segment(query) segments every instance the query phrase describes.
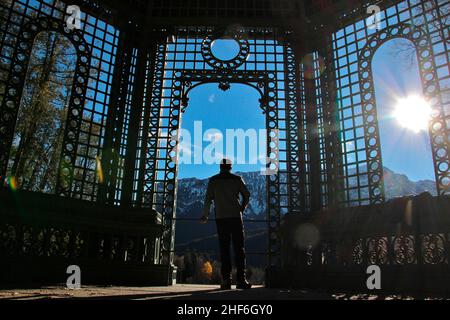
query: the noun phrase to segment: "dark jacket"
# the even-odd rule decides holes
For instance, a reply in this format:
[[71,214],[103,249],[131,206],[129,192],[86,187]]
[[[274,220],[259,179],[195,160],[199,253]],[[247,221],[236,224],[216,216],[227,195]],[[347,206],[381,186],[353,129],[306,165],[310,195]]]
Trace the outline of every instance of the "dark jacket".
[[[229,172],[221,172],[221,173],[210,178],[206,194],[203,215],[205,216],[209,216],[212,201],[214,201],[215,207],[216,219],[235,218],[241,217],[243,206],[245,207],[249,202],[250,194],[242,178]],[[240,203],[240,195],[243,195],[243,204]]]

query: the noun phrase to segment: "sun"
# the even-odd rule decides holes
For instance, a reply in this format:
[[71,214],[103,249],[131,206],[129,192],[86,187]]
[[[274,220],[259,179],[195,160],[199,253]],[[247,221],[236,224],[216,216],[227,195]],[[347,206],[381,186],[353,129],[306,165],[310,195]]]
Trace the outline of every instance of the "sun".
[[398,122],[401,126],[412,131],[416,133],[427,130],[429,122],[431,115],[431,108],[429,104],[422,97],[418,96],[409,96],[405,98],[399,99],[394,111],[393,116]]

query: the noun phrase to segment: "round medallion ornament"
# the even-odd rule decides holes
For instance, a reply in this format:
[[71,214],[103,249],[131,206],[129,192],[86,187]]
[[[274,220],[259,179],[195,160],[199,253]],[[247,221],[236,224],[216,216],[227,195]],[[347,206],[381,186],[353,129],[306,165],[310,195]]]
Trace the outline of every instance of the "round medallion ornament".
[[[246,60],[250,51],[250,47],[248,41],[239,33],[234,34],[234,35],[226,37],[217,37],[213,35],[210,35],[205,38],[202,44],[202,50],[201,48],[202,55],[206,62],[215,69],[230,70],[235,69],[242,65]],[[221,59],[217,56],[227,55],[231,52],[220,52],[224,50],[215,50],[214,47],[215,44],[219,44],[221,40],[223,43],[228,42],[228,48],[232,47],[234,41],[238,48],[237,54],[232,54],[232,57],[229,59]]]

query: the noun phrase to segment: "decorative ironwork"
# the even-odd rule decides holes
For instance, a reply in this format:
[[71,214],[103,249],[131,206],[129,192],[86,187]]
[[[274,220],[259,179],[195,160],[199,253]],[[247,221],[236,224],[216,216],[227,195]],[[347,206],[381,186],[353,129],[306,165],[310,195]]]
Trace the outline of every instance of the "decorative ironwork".
[[371,238],[366,240],[367,242],[366,246],[367,250],[368,259],[368,263],[372,265],[383,265],[387,264],[388,260],[388,239],[383,237],[384,238]]
[[[421,280],[427,284],[427,288],[447,288],[448,284],[444,278],[450,260],[448,258],[449,236],[447,231],[440,232],[449,228],[448,214],[450,206],[450,197],[433,197],[425,195],[419,195],[411,199],[411,216],[405,215],[393,201],[382,204],[349,208],[325,209],[312,216],[301,217],[294,215],[288,216],[282,229],[283,235],[284,251],[289,255],[282,258],[285,265],[284,271],[291,270],[296,276],[286,277],[292,286],[301,286],[305,284],[337,288],[343,284],[353,288],[358,288],[358,281],[366,280],[365,276],[368,265],[376,265],[382,267],[384,279],[397,279],[400,273],[402,279],[407,279],[407,284],[400,281],[392,284],[387,282],[382,286],[398,290],[402,288],[423,289]],[[313,256],[307,260],[295,259],[311,252],[309,248],[295,248],[295,230],[304,225],[313,225],[320,231],[321,239],[312,251]],[[416,274],[420,270],[420,279]],[[440,281],[444,281],[441,287]],[[312,260],[313,264],[308,263]]]
[[287,147],[287,155],[289,158],[287,170],[287,178],[289,205],[290,211],[298,213],[304,213],[308,211],[307,202],[307,190],[306,167],[307,159],[305,159],[306,150],[305,143],[306,138],[305,135],[305,105],[301,97],[304,93],[301,86],[301,78],[299,58],[299,50],[295,51],[291,41],[287,38],[284,46],[286,70],[285,71],[286,100],[288,113],[286,121],[288,128],[288,139],[290,143]]
[[[443,25],[442,8],[450,3],[446,0],[427,8],[427,1],[390,1],[379,30],[369,30],[361,13],[367,1],[359,8],[338,16],[335,21],[324,21],[319,7],[308,0],[303,11],[293,7],[294,0],[285,0],[286,6],[270,1],[270,6],[262,8],[255,4],[241,10],[238,5],[205,4],[189,8],[190,18],[206,17],[211,12],[214,19],[224,16],[245,17],[267,27],[234,26],[231,32],[220,33],[217,20],[207,19],[209,26],[181,27],[177,18],[157,26],[144,13],[154,17],[175,17],[184,13],[181,3],[139,1],[122,12],[129,2],[115,2],[103,9],[103,1],[77,0],[83,11],[81,30],[68,30],[65,26],[66,4],[58,0],[12,1],[1,5],[2,10],[0,32],[0,72],[0,175],[5,176],[34,37],[40,32],[55,32],[68,38],[76,50],[76,66],[66,120],[57,190],[58,196],[75,198],[126,209],[128,217],[110,222],[115,232],[104,225],[71,223],[71,217],[65,215],[38,223],[18,221],[9,215],[0,214],[0,255],[90,259],[121,263],[127,262],[162,265],[168,271],[174,251],[177,187],[177,135],[182,115],[189,104],[189,92],[203,83],[216,83],[222,91],[230,90],[234,83],[249,85],[261,94],[260,104],[269,133],[267,153],[277,173],[267,177],[268,265],[280,266],[280,226],[287,213],[303,217],[322,207],[375,205],[376,209],[358,207],[355,214],[339,211],[336,215],[317,224],[325,223],[319,244],[287,259],[288,263],[310,268],[360,268],[372,262],[383,266],[444,265],[449,263],[448,227],[444,218],[436,214],[444,227],[438,231],[419,218],[426,227],[412,229],[404,223],[401,233],[391,216],[381,214],[390,206],[384,202],[382,156],[371,62],[378,48],[391,39],[406,38],[416,46],[424,93],[433,110],[429,129],[438,191],[441,196],[450,194],[448,113],[450,102],[445,98],[449,59],[448,27]],[[163,234],[141,233],[136,225],[124,233],[116,230],[131,219],[128,211],[158,209],[164,216]],[[214,57],[212,43],[219,39],[232,39],[240,45],[236,57],[225,61]],[[306,55],[312,57],[312,71],[306,69],[301,60]],[[304,18],[304,14],[313,20],[300,24],[289,22]],[[307,33],[322,41],[313,41],[303,38]],[[336,9],[335,4],[327,4],[326,10]],[[100,179],[97,174],[102,168],[105,179]]]
[[[114,278],[119,279],[123,276],[118,272],[122,267],[125,272],[127,262],[131,262],[134,267],[143,268],[149,268],[147,278],[158,283],[164,284],[168,280],[157,279],[157,275],[151,272],[159,272],[165,269],[158,270],[159,261],[157,253],[162,232],[161,221],[161,215],[146,209],[136,209],[128,212],[127,216],[122,216],[120,208],[107,208],[102,205],[64,198],[54,195],[42,195],[20,191],[14,193],[3,190],[0,194],[0,198],[2,202],[2,213],[0,217],[0,253],[3,262],[8,260],[20,262],[39,257],[44,260],[35,263],[45,263],[46,279],[55,279],[60,282],[61,269],[58,263],[64,259],[69,259],[75,264],[82,262],[87,266],[92,266],[100,263],[104,265],[101,272],[109,272],[116,269]],[[86,276],[95,275],[94,281],[102,281],[101,273],[94,268],[86,267]],[[140,277],[129,272],[124,278],[135,277]],[[16,202],[20,198],[21,208],[17,209]],[[0,268],[3,272],[6,264],[1,264]],[[3,284],[5,279],[0,275]]]
[[357,239],[359,240],[355,241],[353,248],[352,257],[352,263],[358,265],[360,265],[364,263],[364,240],[362,239]]
[[242,32],[235,32],[231,34],[233,35],[227,37],[235,40],[239,45],[239,51],[237,55],[233,58],[229,60],[222,60],[215,57],[212,51],[212,47],[215,40],[219,39],[219,36],[215,35],[208,35],[203,42],[201,51],[204,59],[211,67],[218,69],[227,70],[231,70],[235,69],[244,64],[247,58],[250,51],[249,43]]
[[[296,60],[289,43],[276,38],[270,29],[259,35],[258,30],[244,29],[251,51],[241,66],[236,69],[212,68],[203,57],[201,49],[206,37],[212,34],[209,28],[177,28],[172,37],[162,31],[151,65],[146,74],[152,75],[151,82],[147,82],[147,97],[144,103],[143,123],[150,123],[142,127],[142,144],[146,147],[139,152],[141,156],[139,172],[142,176],[136,181],[137,187],[136,196],[137,202],[165,213],[166,218],[165,241],[161,249],[164,263],[170,263],[173,252],[173,229],[176,195],[176,166],[173,160],[177,155],[175,136],[179,128],[180,118],[189,104],[189,92],[201,83],[217,83],[222,90],[227,90],[235,83],[250,85],[261,94],[260,104],[266,116],[266,127],[271,132],[270,141],[281,148],[272,147],[269,156],[273,166],[271,170],[278,171],[279,175],[270,176],[268,180],[268,207],[269,253],[272,263],[279,264],[279,235],[278,230],[283,214],[295,210],[290,207],[295,202],[297,212],[301,207],[301,197],[305,198],[306,184],[303,167],[306,160],[300,146],[296,148],[297,140],[291,140],[302,135],[298,112],[302,110],[292,99],[299,95],[298,86],[289,79],[296,79]],[[293,178],[287,182],[290,174]]]
[[447,262],[446,254],[447,250],[446,243],[446,238],[444,234],[429,234],[423,236],[421,240],[422,246],[421,251],[423,255],[423,260],[425,264],[443,264]]
[[[271,143],[277,139],[277,114],[275,94],[275,74],[268,72],[237,71],[231,72],[213,71],[182,70],[174,72],[174,77],[171,101],[171,108],[167,136],[171,138],[167,145],[167,157],[165,165],[168,169],[163,187],[165,191],[164,204],[164,225],[165,229],[161,249],[164,261],[172,261],[174,248],[176,200],[177,180],[177,162],[179,144],[178,135],[180,128],[181,116],[187,106],[187,97],[190,91],[200,85],[207,83],[218,83],[220,87],[224,82],[230,87],[232,83],[240,83],[248,85],[257,90],[261,96],[261,108],[266,116],[266,122],[268,126],[267,147],[267,153],[269,157],[278,157],[278,144]],[[279,242],[277,231],[280,223],[280,215],[277,206],[279,198],[276,192],[279,188],[278,168],[271,168],[275,173],[267,178],[267,186],[269,190],[268,201],[269,241],[269,257],[276,254],[279,250],[277,246]]]
[[438,194],[447,194],[450,185],[448,169],[450,165],[448,138],[448,130],[445,123],[445,114],[440,101],[440,94],[437,71],[434,67],[431,42],[428,35],[421,27],[407,24],[402,23],[384,29],[368,39],[367,45],[362,49],[359,60],[359,75],[361,80],[360,84],[364,122],[370,197],[372,203],[380,203],[384,201],[383,169],[377,115],[377,111],[373,76],[371,70],[373,57],[377,49],[386,42],[395,38],[405,38],[413,42],[416,46],[420,72],[425,96],[430,102],[432,109],[432,119],[430,123],[430,136],[435,167]]
[[150,65],[153,69],[146,70],[154,75],[149,80],[153,81],[147,85],[147,92],[150,92],[149,96],[145,101],[147,104],[144,115],[141,140],[143,140],[142,157],[140,160],[140,166],[137,195],[138,206],[150,207],[158,210],[162,210],[162,206],[157,202],[157,183],[159,182],[157,178],[158,167],[157,162],[160,132],[161,110],[161,106],[163,90],[165,60],[166,52],[166,44],[163,42],[156,45],[155,49],[154,60],[154,64]]
[[[379,28],[369,28],[363,16],[346,17],[340,29],[325,25],[319,28],[326,33],[332,33],[332,45],[327,45],[327,52],[331,52],[332,60],[325,57],[327,69],[333,61],[336,90],[336,102],[339,112],[341,148],[342,152],[338,166],[343,183],[342,188],[343,199],[339,199],[340,204],[346,206],[360,206],[384,201],[383,184],[382,159],[377,123],[371,110],[377,110],[371,102],[375,100],[373,88],[362,88],[363,82],[368,83],[361,75],[372,76],[371,60],[376,50],[387,41],[399,38],[405,38],[415,43],[418,55],[425,54],[418,59],[422,75],[427,74],[427,78],[421,78],[425,95],[436,111],[430,125],[430,133],[432,129],[432,123],[438,121],[437,127],[440,131],[433,144],[441,147],[432,147],[439,194],[447,194],[450,181],[448,176],[448,128],[441,125],[448,120],[448,103],[444,97],[449,93],[445,83],[448,76],[447,66],[450,62],[448,56],[449,48],[440,30],[446,12],[445,7],[449,3],[419,1],[414,3],[399,1],[382,6]],[[429,84],[434,92],[431,96],[426,92]],[[367,104],[368,110],[364,110],[363,103]],[[411,28],[405,32],[404,26]],[[362,54],[365,49],[367,56]],[[433,140],[431,132],[429,139]],[[447,138],[443,138],[445,131]]]
[[394,263],[402,265],[411,264],[415,263],[417,258],[415,248],[415,237],[411,236],[400,236],[394,238],[393,243],[394,259]]
[[70,31],[62,21],[49,17],[33,20],[25,24],[21,29],[11,65],[4,98],[0,110],[1,115],[0,124],[0,175],[6,175],[10,150],[12,144],[15,126],[30,56],[35,37],[42,31],[58,32],[67,37],[77,50],[77,61],[68,109],[65,128],[63,148],[61,156],[60,173],[57,184],[58,194],[69,197],[76,157],[77,147],[81,124],[90,68],[90,49],[81,32],[75,29]]

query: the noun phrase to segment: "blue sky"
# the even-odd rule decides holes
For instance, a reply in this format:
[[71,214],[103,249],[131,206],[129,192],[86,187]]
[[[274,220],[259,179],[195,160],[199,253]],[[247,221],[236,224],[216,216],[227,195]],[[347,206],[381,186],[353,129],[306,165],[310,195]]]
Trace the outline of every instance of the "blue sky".
[[[182,119],[182,128],[193,132],[195,121],[202,121],[203,133],[210,129],[216,129],[225,134],[227,129],[244,129],[242,130],[254,129],[258,130],[265,129],[265,117],[260,109],[258,100],[260,96],[256,90],[248,86],[240,84],[232,84],[231,89],[225,92],[221,91],[218,87],[218,84],[205,84],[196,88],[191,91],[189,105]],[[217,165],[199,164],[185,164],[180,166],[179,177],[183,178],[188,177],[206,178],[217,173],[218,169]],[[261,165],[256,164],[252,165],[234,165],[234,171],[247,172],[260,171]],[[208,146],[211,142],[203,142],[203,148]],[[224,148],[224,153],[228,158],[234,156],[226,154],[225,145]],[[262,150],[262,154],[265,154],[265,150]],[[237,154],[235,147],[234,154]],[[248,143],[246,148],[248,151]]]
[[423,180],[435,180],[433,163],[430,142],[428,132],[423,132],[418,133],[402,128],[398,124],[397,120],[393,119],[391,115],[396,104],[397,97],[405,97],[409,95],[420,94],[423,92],[416,57],[412,62],[404,57],[395,55],[396,49],[394,43],[405,42],[409,40],[399,39],[387,43],[379,49],[374,58],[372,67],[374,72],[374,76],[382,151],[384,165],[396,172],[406,174],[412,181]]
[[[377,53],[373,62],[373,68],[378,106],[379,122],[384,165],[398,173],[406,174],[409,178],[415,181],[425,179],[434,180],[434,174],[428,132],[415,133],[401,128],[395,119],[390,116],[396,103],[397,98],[406,96],[410,94],[421,94],[422,90],[416,60],[413,65],[401,57],[395,57],[392,41],[384,45]],[[216,84],[208,84],[195,88],[189,95],[189,106],[182,120],[182,127],[192,132],[195,121],[202,121],[203,130],[214,128],[223,132],[227,129],[264,129],[266,124],[258,102],[259,96],[255,90],[243,85],[233,84],[230,90],[226,92],[219,90]],[[217,172],[217,165],[180,165],[179,178],[193,177],[202,178],[209,177]],[[236,165],[234,171],[259,171],[262,165]],[[210,142],[205,142],[203,147],[207,146]]]

